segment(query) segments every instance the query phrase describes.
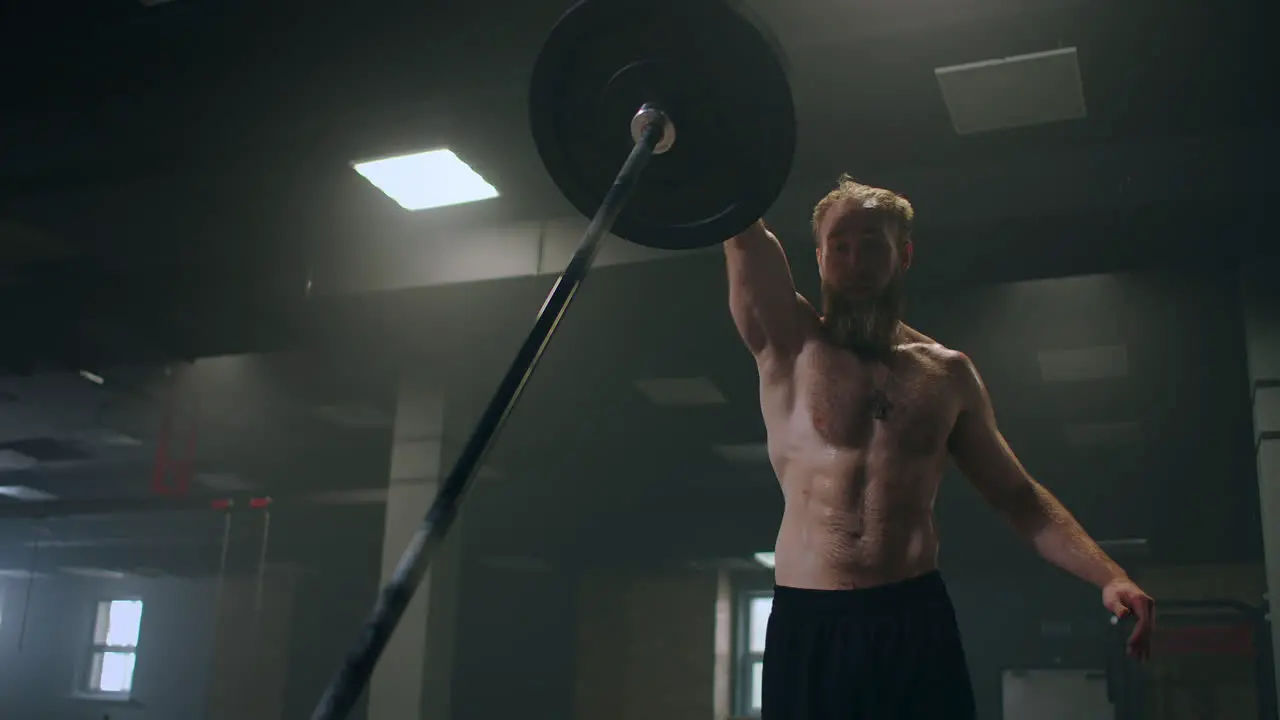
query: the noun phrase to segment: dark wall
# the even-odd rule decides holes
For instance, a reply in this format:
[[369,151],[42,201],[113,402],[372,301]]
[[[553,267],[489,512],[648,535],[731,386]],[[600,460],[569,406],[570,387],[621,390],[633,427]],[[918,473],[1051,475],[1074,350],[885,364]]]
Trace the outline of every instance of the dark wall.
[[[204,716],[213,640],[214,589],[212,581],[130,579],[97,581],[60,577],[38,577],[31,588],[29,612],[24,612],[27,580],[7,578],[0,580],[4,615],[0,628],[0,717],[48,720],[149,720],[196,719]],[[144,609],[134,681],[134,703],[108,703],[75,696],[88,658],[97,601],[134,597],[144,599]]]
[[700,720],[717,717],[717,671],[729,671],[728,665],[717,667],[717,606],[718,574],[713,571],[617,572],[588,573],[579,580],[579,611],[575,636],[577,661],[573,717],[577,720]]
[[[1220,563],[1261,556],[1256,470],[1253,463],[1244,343],[1235,275],[1208,265],[1195,271],[1173,269],[1136,274],[1101,275],[1010,284],[912,299],[910,317],[926,332],[970,355],[981,369],[1005,436],[1031,473],[1056,493],[1098,538],[1148,537],[1157,558],[1167,563]],[[947,568],[979,560],[1008,546],[1006,528],[993,517],[959,475],[953,472],[941,489],[938,510]],[[1043,382],[1037,362],[1038,352],[1118,344],[1127,347],[1128,376],[1079,382]],[[1070,424],[1137,422],[1140,441],[1099,441],[1076,445],[1066,441],[1065,431]]]
[[[346,571],[333,570],[307,576],[300,581],[297,594],[298,600],[293,610],[289,660],[284,702],[284,718],[309,717],[332,676],[336,673],[373,605],[378,591],[378,564],[371,559],[365,571],[353,569]],[[368,706],[363,702],[357,705],[349,716],[350,720],[364,720]]]
[[519,718],[523,720],[562,720],[573,717],[577,576],[564,571],[528,572],[493,569],[477,561],[464,565],[453,687],[453,720],[493,720],[499,718]]

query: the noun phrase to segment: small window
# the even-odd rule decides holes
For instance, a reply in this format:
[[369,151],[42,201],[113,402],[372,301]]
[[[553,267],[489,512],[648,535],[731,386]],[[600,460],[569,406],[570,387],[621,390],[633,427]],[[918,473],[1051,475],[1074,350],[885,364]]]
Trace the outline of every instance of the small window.
[[739,624],[742,629],[737,645],[739,649],[738,655],[739,701],[742,713],[748,715],[759,715],[762,702],[763,661],[768,622],[772,608],[773,598],[771,593],[747,593],[741,606],[744,616]]
[[93,693],[128,696],[131,692],[143,609],[142,600],[112,600],[98,603],[94,627],[92,652],[89,667],[87,690]]

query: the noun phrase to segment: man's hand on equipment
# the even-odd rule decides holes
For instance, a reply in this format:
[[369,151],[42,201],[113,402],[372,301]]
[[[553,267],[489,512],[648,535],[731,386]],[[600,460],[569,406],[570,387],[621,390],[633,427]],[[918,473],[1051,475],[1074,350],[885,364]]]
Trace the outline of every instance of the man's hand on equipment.
[[1127,649],[1130,656],[1143,661],[1150,659],[1150,648],[1155,619],[1154,600],[1129,578],[1117,578],[1103,587],[1103,603],[1118,619],[1123,619],[1131,614],[1136,617],[1136,624],[1127,642]]

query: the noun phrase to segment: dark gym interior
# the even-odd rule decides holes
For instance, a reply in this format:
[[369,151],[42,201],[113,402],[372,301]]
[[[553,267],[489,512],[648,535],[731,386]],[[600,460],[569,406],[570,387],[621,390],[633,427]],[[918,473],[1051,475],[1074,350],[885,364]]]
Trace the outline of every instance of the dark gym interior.
[[[202,0],[17,1],[0,8],[0,480],[0,718],[12,720],[266,720],[307,718],[354,640],[411,535],[588,224],[549,180],[529,134],[527,96],[531,65],[569,0],[482,3]],[[908,195],[918,212],[906,321],[981,367],[1005,436],[1027,467],[1158,602],[1153,661],[1129,661],[1097,591],[1039,559],[952,469],[937,498],[942,570],[956,605],[981,719],[1277,720],[1276,630],[1266,600],[1280,581],[1280,256],[1269,221],[1278,108],[1266,67],[1277,59],[1269,5],[1146,0],[750,1],[782,44],[796,105],[798,149],[785,191],[765,216],[784,244],[801,293],[818,291],[810,211],[843,173]],[[767,610],[782,497],[765,449],[755,365],[733,328],[721,249],[658,251],[610,237],[483,468],[352,717],[364,720],[726,720],[758,715],[759,622]],[[498,191],[497,198],[409,212],[352,169],[352,162],[447,147]],[[1009,59],[989,81],[952,82],[944,69]]]

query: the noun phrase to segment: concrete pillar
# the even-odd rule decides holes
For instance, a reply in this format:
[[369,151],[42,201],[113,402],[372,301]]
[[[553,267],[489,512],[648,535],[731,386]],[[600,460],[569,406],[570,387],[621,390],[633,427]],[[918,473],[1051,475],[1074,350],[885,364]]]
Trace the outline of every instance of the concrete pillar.
[[[1272,609],[1272,627],[1273,657],[1280,657],[1280,578],[1280,273],[1275,262],[1253,262],[1244,264],[1241,276],[1241,295],[1245,320],[1250,383],[1253,402],[1254,436],[1257,459],[1261,515],[1269,596]],[[1275,688],[1280,688],[1280,665],[1278,663]]]
[[[454,652],[454,628],[456,623],[462,523],[460,519],[436,555],[424,584],[417,590],[370,681],[368,720],[446,720],[450,715],[450,693]],[[401,383],[395,421],[384,531],[381,578],[384,583],[393,574],[403,551],[418,528],[453,458],[444,441],[444,402],[422,378],[408,378]]]

